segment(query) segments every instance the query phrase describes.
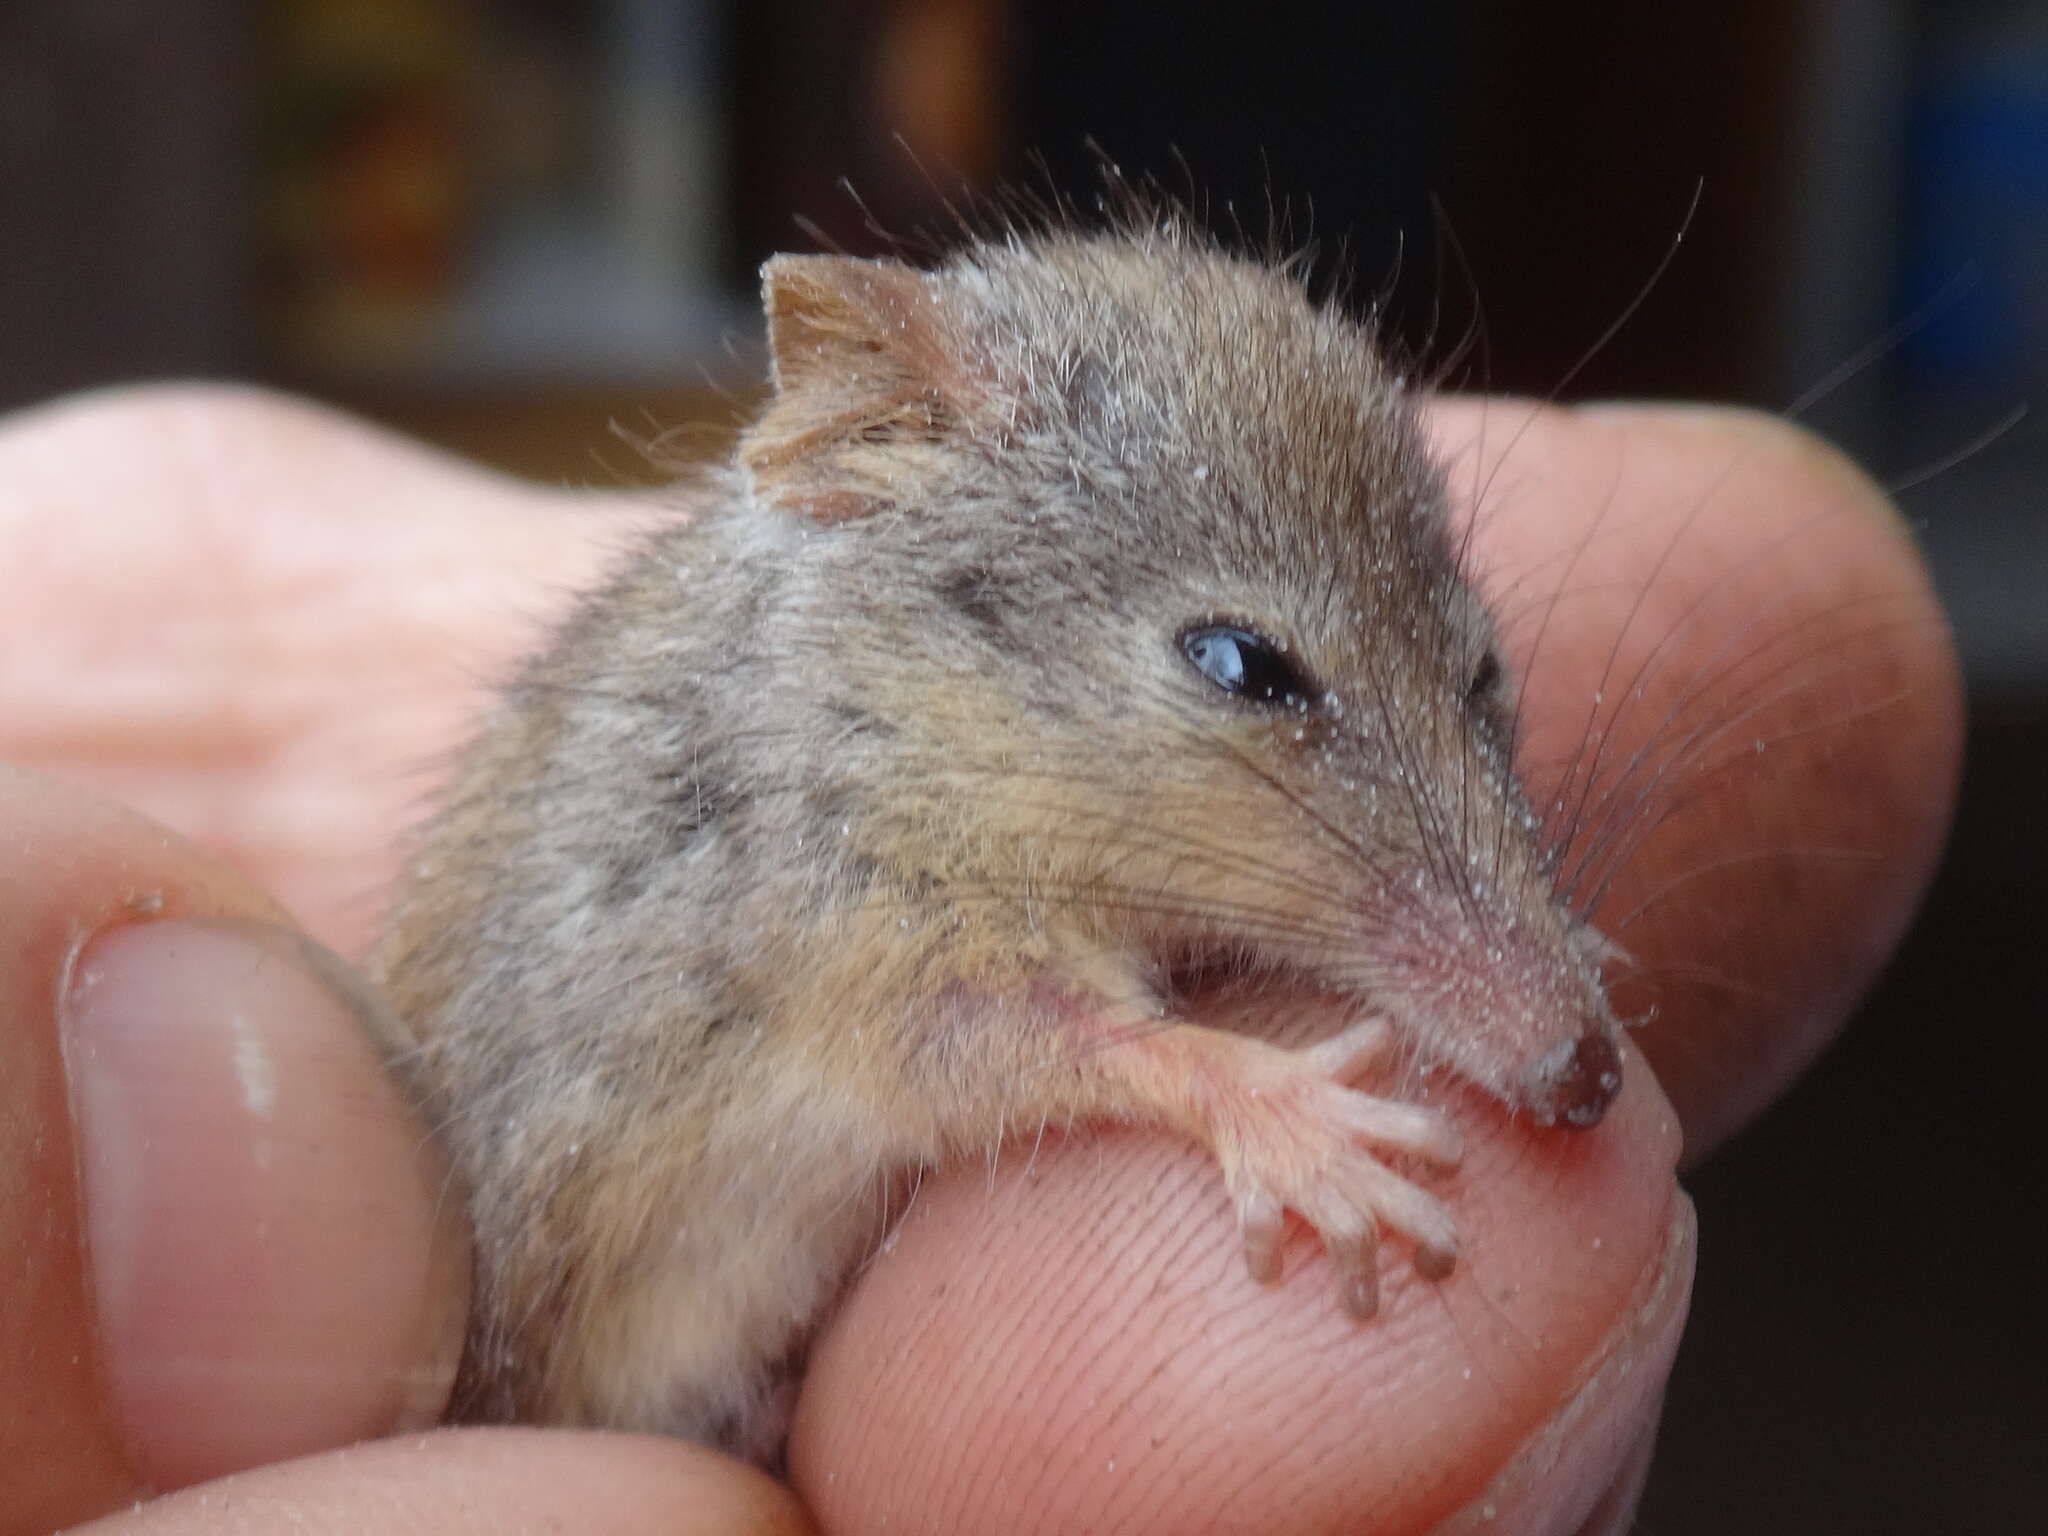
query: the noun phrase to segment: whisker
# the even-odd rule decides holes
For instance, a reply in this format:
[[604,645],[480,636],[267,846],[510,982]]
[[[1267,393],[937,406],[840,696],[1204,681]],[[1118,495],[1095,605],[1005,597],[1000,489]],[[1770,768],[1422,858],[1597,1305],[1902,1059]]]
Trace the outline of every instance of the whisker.
[[1883,863],[1883,855],[1875,850],[1814,845],[1785,844],[1747,850],[1712,860],[1670,880],[1644,898],[1624,916],[1606,927],[1611,936],[1620,934],[1658,904],[1690,885],[1729,870],[1783,859],[1874,866]]
[[[1787,686],[1766,692],[1768,686],[1830,652],[1849,650],[1901,626],[1877,625],[1839,635],[1823,647],[1801,649],[1689,729],[1659,761],[1655,756],[1669,740],[1665,730],[1701,701],[1721,694],[1728,679],[1756,660],[1796,639],[1803,623],[1777,635],[1722,668],[1716,675],[1695,681],[1603,795],[1595,813],[1601,820],[1601,830],[1587,838],[1574,867],[1560,876],[1558,887],[1572,901],[1590,878],[1603,890],[1607,879],[1665,818],[1646,818],[1644,813],[1661,787],[1683,776],[1702,781],[1708,775],[1701,763],[1717,741],[1790,698],[1800,697],[1831,677],[1855,674],[1854,657],[1841,667],[1817,673],[1804,672]],[[1784,742],[1821,727],[1816,725],[1779,732],[1770,739]],[[1839,726],[1880,704],[1856,708],[1826,725]],[[1654,761],[1655,767],[1638,777],[1636,770]]]

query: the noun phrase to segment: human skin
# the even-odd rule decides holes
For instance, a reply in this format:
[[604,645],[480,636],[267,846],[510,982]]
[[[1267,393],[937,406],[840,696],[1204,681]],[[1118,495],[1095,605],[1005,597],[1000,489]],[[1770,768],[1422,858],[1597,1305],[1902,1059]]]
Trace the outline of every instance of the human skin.
[[[109,1531],[326,1530],[955,1530],[1570,1530],[1624,1528],[1684,1313],[1692,1219],[1671,1175],[1765,1103],[1821,1046],[1907,919],[1946,826],[1960,731],[1955,662],[1915,554],[1882,497],[1820,445],[1761,417],[1698,409],[1539,410],[1518,402],[1441,402],[1433,423],[1525,677],[1525,769],[1539,802],[1581,803],[1564,763],[1635,764],[1638,788],[1580,831],[1580,848],[1673,814],[1620,863],[1596,913],[1630,953],[1617,993],[1628,1013],[1656,1004],[1621,1100],[1592,1134],[1541,1132],[1454,1094],[1468,1160],[1448,1184],[1467,1258],[1443,1287],[1420,1284],[1390,1252],[1383,1315],[1362,1327],[1343,1318],[1312,1243],[1297,1244],[1277,1287],[1246,1280],[1214,1169],[1173,1141],[1126,1134],[1035,1145],[996,1167],[941,1171],[817,1344],[791,1442],[793,1496],[752,1471],[683,1444],[578,1432],[430,1430],[462,1320],[463,1236],[431,1149],[363,1041],[367,991],[292,933],[360,954],[410,821],[497,678],[656,511],[630,498],[540,489],[486,475],[314,407],[252,392],[182,387],[87,396],[0,422],[0,757],[35,771],[0,778],[0,1532],[42,1530],[103,1514]],[[1591,750],[1581,700],[1630,702]]]

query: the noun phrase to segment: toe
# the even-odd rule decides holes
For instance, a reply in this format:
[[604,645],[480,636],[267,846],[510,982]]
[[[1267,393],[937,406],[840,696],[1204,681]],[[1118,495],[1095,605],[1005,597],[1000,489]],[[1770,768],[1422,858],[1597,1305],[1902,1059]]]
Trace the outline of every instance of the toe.
[[1440,1167],[1455,1168],[1462,1156],[1462,1141],[1445,1117],[1431,1110],[1356,1093],[1346,1093],[1342,1117],[1357,1135],[1376,1145],[1416,1155]]
[[1346,1311],[1357,1320],[1369,1319],[1377,1312],[1379,1304],[1378,1241],[1376,1228],[1369,1225],[1354,1233],[1325,1236],[1325,1245],[1336,1274],[1340,1299]]
[[1352,1081],[1383,1061],[1392,1038],[1390,1027],[1381,1019],[1367,1018],[1307,1048],[1304,1053],[1314,1064],[1317,1070],[1340,1082]]
[[1428,1278],[1442,1278],[1453,1266],[1457,1250],[1456,1225],[1447,1207],[1428,1193],[1379,1164],[1361,1159],[1348,1170],[1347,1180],[1352,1198],[1365,1208],[1374,1211],[1383,1223],[1410,1238],[1414,1245],[1418,1270]]

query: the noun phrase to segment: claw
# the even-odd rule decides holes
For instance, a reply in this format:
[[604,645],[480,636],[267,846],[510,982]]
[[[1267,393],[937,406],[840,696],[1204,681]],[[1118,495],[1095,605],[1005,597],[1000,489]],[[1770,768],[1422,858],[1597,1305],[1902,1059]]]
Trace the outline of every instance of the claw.
[[1439,1246],[1433,1243],[1428,1244],[1418,1241],[1415,1246],[1413,1260],[1417,1273],[1427,1280],[1437,1282],[1445,1279],[1452,1273],[1457,1261],[1456,1243],[1454,1239],[1448,1246]]
[[1254,1190],[1239,1200],[1239,1217],[1246,1266],[1253,1280],[1261,1284],[1269,1284],[1280,1278],[1281,1252],[1285,1231],[1283,1205],[1268,1192]]
[[1454,1168],[1462,1159],[1462,1141],[1456,1131],[1438,1114],[1418,1107],[1359,1095],[1352,1098],[1345,1106],[1345,1118],[1353,1131],[1375,1144],[1412,1154],[1443,1168]]
[[1325,1237],[1326,1248],[1337,1274],[1340,1300],[1346,1311],[1357,1320],[1364,1321],[1376,1314],[1379,1305],[1378,1236],[1375,1229],[1368,1227],[1362,1233],[1350,1238]]

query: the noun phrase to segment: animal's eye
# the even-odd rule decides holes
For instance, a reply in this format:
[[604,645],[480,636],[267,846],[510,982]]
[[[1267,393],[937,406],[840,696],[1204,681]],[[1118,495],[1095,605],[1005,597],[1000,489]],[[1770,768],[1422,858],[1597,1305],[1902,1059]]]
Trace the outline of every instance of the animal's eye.
[[1225,691],[1256,702],[1295,706],[1310,696],[1312,690],[1300,670],[1276,644],[1242,628],[1214,624],[1184,631],[1179,642],[1184,655],[1200,674]]
[[1497,652],[1490,648],[1481,656],[1468,685],[1467,698],[1469,702],[1476,704],[1485,702],[1498,692],[1502,679],[1502,666]]

